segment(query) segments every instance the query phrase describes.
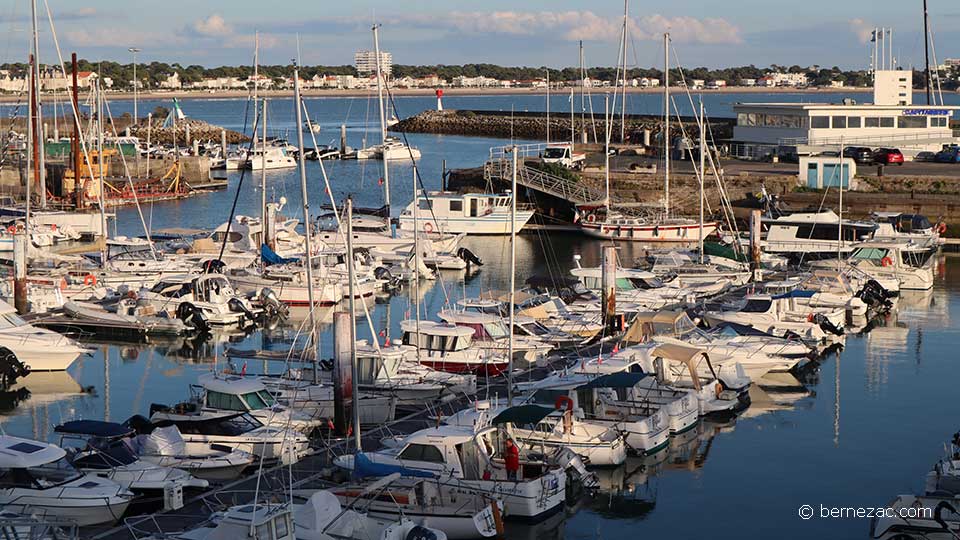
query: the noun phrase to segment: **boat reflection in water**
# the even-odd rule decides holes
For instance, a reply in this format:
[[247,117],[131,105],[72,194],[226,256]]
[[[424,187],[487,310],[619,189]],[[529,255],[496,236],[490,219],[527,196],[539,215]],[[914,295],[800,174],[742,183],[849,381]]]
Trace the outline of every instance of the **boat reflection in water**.
[[51,371],[49,372],[33,372],[17,380],[17,382],[6,389],[0,391],[0,415],[19,409],[26,410],[85,395],[82,387],[68,371]]

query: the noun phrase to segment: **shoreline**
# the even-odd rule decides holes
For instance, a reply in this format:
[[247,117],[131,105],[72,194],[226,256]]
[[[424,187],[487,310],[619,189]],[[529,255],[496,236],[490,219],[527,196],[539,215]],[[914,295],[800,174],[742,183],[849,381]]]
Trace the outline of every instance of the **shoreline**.
[[[770,87],[726,87],[712,90],[700,89],[693,93],[714,94],[829,94],[855,93],[859,94],[872,92],[872,87],[814,88]],[[173,91],[154,91],[138,93],[137,101],[160,101],[172,99],[209,100],[228,100],[243,99],[251,96],[248,90],[219,90],[213,91],[191,90],[177,90]],[[545,95],[545,90],[541,88],[443,88],[444,97],[459,96],[499,96],[522,95]],[[372,89],[304,89],[301,94],[306,98],[332,98],[365,97],[376,92]],[[397,97],[433,97],[436,93],[434,88],[395,88],[390,91]],[[267,90],[259,93],[260,97],[275,98],[292,98],[292,90]],[[626,88],[628,94],[656,94],[664,92],[662,87],[646,88]],[[107,99],[114,100],[132,101],[134,97],[133,92],[107,92]],[[12,103],[24,100],[22,96],[13,94],[0,96],[0,103]],[[601,95],[612,89],[600,87],[591,89],[593,95]],[[554,92],[557,96],[569,92],[569,88],[563,88]],[[684,91],[685,87],[671,86],[672,91]],[[49,99],[53,96],[48,93],[43,96]],[[87,89],[81,89],[82,94]]]

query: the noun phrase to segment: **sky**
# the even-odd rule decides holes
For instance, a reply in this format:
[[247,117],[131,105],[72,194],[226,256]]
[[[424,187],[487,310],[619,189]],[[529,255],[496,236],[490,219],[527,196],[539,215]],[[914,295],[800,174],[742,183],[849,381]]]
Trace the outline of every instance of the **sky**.
[[[252,63],[254,32],[260,32],[260,63],[281,65],[299,57],[304,65],[339,65],[352,63],[355,50],[372,48],[371,23],[380,22],[381,49],[391,52],[398,64],[443,64],[488,63],[515,66],[575,66],[578,62],[578,41],[583,39],[586,65],[615,65],[617,58],[623,10],[623,1],[517,0],[341,0],[38,0],[41,62],[53,61],[57,55],[46,9],[52,13],[56,37],[65,58],[74,50],[83,58],[130,62],[130,47],[141,48],[138,60],[211,66]],[[662,32],[670,31],[676,60],[686,67],[797,65],[839,66],[846,69],[865,68],[869,62],[873,27],[893,27],[892,50],[899,66],[923,65],[922,0],[806,0],[802,2],[782,0],[629,0],[628,65],[641,67],[662,66]],[[30,41],[30,0],[3,0],[0,4],[0,62],[23,61]],[[960,2],[928,0],[937,59],[960,56]]]

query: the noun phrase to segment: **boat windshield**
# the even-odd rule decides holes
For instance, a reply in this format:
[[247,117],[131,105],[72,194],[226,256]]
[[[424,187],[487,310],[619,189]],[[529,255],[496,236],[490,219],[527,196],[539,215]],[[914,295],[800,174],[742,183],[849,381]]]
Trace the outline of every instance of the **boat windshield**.
[[740,310],[740,312],[747,313],[766,313],[769,309],[772,303],[771,299],[765,298],[759,299],[749,299]]
[[34,485],[42,489],[59,485],[69,482],[81,477],[83,475],[74,468],[72,464],[64,457],[54,462],[31,468],[27,470],[28,474],[33,481]]
[[89,442],[88,451],[81,451],[73,458],[74,465],[86,469],[110,469],[120,466],[135,463],[138,459],[126,442],[118,439],[104,439],[92,438]]
[[210,435],[217,436],[239,436],[263,426],[263,424],[248,414],[240,415],[205,421],[195,421],[177,422],[178,429],[184,434]]
[[28,323],[21,318],[15,313],[8,313],[0,316],[0,329],[15,328],[17,327],[28,326]]
[[275,405],[275,400],[265,391],[248,392],[240,395],[207,390],[206,395],[206,403],[208,407],[219,410],[240,411],[265,409]]
[[882,248],[861,247],[854,250],[851,254],[849,259],[856,260],[880,261],[888,255],[889,250]]
[[484,325],[484,328],[488,334],[491,338],[496,339],[503,338],[509,336],[509,333],[507,329],[505,324],[501,321],[495,321]]
[[547,335],[551,333],[548,328],[538,321],[531,321],[526,323],[520,323],[519,326],[524,330],[531,335],[536,336],[542,336]]

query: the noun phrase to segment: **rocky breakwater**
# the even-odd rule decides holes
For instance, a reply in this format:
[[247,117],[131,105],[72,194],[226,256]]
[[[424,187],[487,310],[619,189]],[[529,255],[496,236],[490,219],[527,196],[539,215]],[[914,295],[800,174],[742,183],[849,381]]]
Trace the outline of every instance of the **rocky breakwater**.
[[[544,140],[549,126],[551,140],[568,141],[571,135],[571,117],[559,112],[550,116],[548,125],[546,114],[542,112],[483,111],[475,110],[449,110],[441,111],[427,110],[399,122],[390,128],[394,132],[425,133]],[[654,142],[662,129],[662,118],[656,116],[638,115],[628,115],[625,119],[627,138],[634,143]],[[604,135],[602,115],[593,121],[588,117],[584,118],[576,117],[572,120],[574,133],[585,134],[589,142],[602,142]],[[712,125],[714,138],[726,138],[732,135],[732,120],[714,120]],[[618,114],[612,121],[611,131],[614,142],[618,142],[621,129],[621,120]],[[682,118],[687,135],[696,135],[696,121],[692,118]],[[672,128],[679,131],[675,121]]]
[[189,146],[195,141],[221,143],[223,131],[226,135],[226,143],[231,144],[238,144],[249,141],[249,137],[235,131],[222,128],[197,119],[187,118],[176,122],[173,126],[163,127],[162,121],[156,121],[148,128],[145,120],[136,125],[130,125],[129,130],[131,135],[136,136],[145,141],[149,132],[149,136],[152,143],[171,145],[175,144]]

